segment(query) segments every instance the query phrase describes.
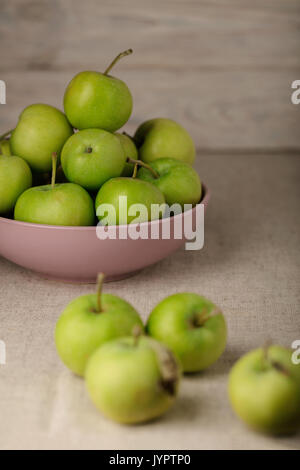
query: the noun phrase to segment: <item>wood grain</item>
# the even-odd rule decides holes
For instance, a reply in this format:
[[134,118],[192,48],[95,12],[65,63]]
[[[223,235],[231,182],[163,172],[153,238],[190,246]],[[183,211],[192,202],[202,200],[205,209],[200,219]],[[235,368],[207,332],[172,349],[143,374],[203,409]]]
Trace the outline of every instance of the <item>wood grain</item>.
[[213,0],[209,1],[175,0],[130,0],[125,4],[123,0],[53,0],[49,1],[31,0],[1,0],[0,31],[1,65],[4,69],[41,68],[95,68],[102,67],[117,53],[125,48],[132,47],[135,51],[134,56],[124,62],[122,67],[130,68],[143,67],[177,67],[198,68],[213,67],[294,67],[300,65],[299,43],[300,39],[300,0],[257,0],[250,2],[243,0]]
[[[199,150],[210,149],[220,150],[225,149],[255,149],[266,148],[270,151],[282,148],[294,150],[300,147],[299,119],[300,107],[290,104],[290,84],[294,75],[289,71],[282,71],[276,74],[267,71],[237,72],[224,71],[187,74],[182,70],[175,74],[168,70],[155,70],[150,73],[142,68],[137,70],[123,70],[120,75],[127,83],[133,92],[134,106],[132,117],[125,127],[129,132],[133,132],[140,123],[147,119],[155,117],[170,117],[184,124],[193,136]],[[32,71],[20,74],[13,72],[3,74],[8,89],[7,106],[0,106],[0,130],[4,131],[15,126],[19,113],[25,106],[35,102],[44,102],[62,108],[62,99],[65,87],[73,75],[73,72]]]
[[291,82],[300,77],[300,0],[254,0],[250,3],[244,0],[163,0],[129,0],[126,4],[121,0],[54,0],[50,2],[35,0],[0,0],[0,79],[7,81],[7,106],[0,106],[0,121],[1,131],[15,124],[18,115],[24,106],[33,102],[47,102],[61,107],[64,87],[74,74],[83,69],[103,70],[117,52],[132,46],[135,53],[117,66],[115,73],[127,82],[134,94],[134,113],[127,127],[131,132],[142,120],[157,116],[173,117],[183,124],[192,134],[199,149],[218,150],[262,150],[289,149],[296,150],[300,148],[299,118],[300,107],[290,104]]

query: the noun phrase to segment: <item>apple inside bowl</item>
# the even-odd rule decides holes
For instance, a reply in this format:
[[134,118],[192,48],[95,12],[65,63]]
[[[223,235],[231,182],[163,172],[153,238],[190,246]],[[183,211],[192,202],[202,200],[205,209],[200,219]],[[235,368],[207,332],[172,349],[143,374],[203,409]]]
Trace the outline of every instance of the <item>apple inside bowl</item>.
[[[146,267],[156,263],[165,258],[180,248],[190,238],[190,234],[183,229],[181,238],[175,232],[175,223],[183,228],[192,221],[190,232],[195,231],[196,215],[201,204],[205,211],[210,195],[208,189],[203,185],[202,201],[192,209],[172,217],[139,224],[139,229],[148,234],[148,238],[132,238],[130,225],[102,227],[98,226],[82,227],[56,226],[26,223],[0,217],[0,255],[9,260],[25,268],[35,271],[48,278],[54,278],[66,281],[87,283],[96,281],[97,274],[103,271],[106,275],[106,280],[118,280],[129,276]],[[170,236],[164,238],[163,231],[167,223],[170,227]],[[155,238],[150,236],[156,232]]]

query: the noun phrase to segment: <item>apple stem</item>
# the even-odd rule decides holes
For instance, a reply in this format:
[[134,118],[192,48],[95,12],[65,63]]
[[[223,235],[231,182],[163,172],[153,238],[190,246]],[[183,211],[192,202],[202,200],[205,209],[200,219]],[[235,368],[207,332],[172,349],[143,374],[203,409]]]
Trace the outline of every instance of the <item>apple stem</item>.
[[205,323],[210,317],[210,315],[206,312],[203,313],[199,315],[195,315],[195,316],[192,320],[192,326],[197,328],[203,326]]
[[272,344],[270,340],[268,340],[264,343],[263,348],[263,356],[265,361],[269,361],[269,348],[271,345]]
[[107,68],[104,73],[104,75],[108,75],[108,74],[110,71],[118,61],[122,58],[131,54],[132,54],[133,50],[131,49],[129,49],[123,52],[122,52],[115,57],[115,58]]
[[278,361],[274,360],[271,359],[269,355],[269,349],[272,344],[271,341],[266,341],[266,342],[263,347],[264,361],[268,363],[270,366],[279,372],[287,376],[290,376],[290,372],[285,368],[285,366]]
[[129,157],[127,159],[128,164],[129,163],[131,163],[136,165],[141,166],[149,170],[152,174],[155,179],[158,179],[160,176],[158,172],[157,172],[149,165],[140,160],[136,160]]
[[132,178],[136,178],[137,174],[138,166],[137,162],[134,166],[134,170],[132,176]]
[[13,130],[8,131],[2,135],[0,137],[0,141],[4,140],[4,139],[10,135],[13,131],[15,129],[11,129]]
[[104,273],[99,273],[97,279],[97,301],[98,311],[100,314],[103,310],[102,309],[102,300],[101,302],[102,290],[103,284],[105,277]]
[[52,169],[51,186],[53,190],[55,186],[56,175],[57,163],[57,154],[58,153],[54,152],[52,154]]
[[137,346],[138,342],[139,339],[143,332],[141,327],[139,325],[135,325],[132,331],[132,335],[134,339],[134,345]]
[[218,307],[214,307],[211,312],[207,312],[206,309],[202,312],[199,314],[197,314],[193,317],[192,322],[192,326],[195,327],[200,327],[204,325],[208,319],[209,319],[214,316],[222,313],[221,309]]

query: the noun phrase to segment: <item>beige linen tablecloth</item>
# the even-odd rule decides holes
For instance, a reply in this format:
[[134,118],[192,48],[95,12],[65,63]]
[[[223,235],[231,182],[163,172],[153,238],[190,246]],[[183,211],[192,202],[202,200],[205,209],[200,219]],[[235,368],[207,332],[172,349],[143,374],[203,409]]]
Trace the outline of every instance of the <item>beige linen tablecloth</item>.
[[81,294],[93,292],[93,285],[74,285],[45,280],[3,259],[0,260],[0,339],[6,342],[7,364],[0,366],[0,448],[135,449],[300,449],[300,436],[285,438],[271,438],[251,432],[235,417],[229,405],[226,392],[228,372],[233,363],[245,352],[262,344],[269,339],[287,346],[300,337],[300,258],[299,213],[300,191],[299,186],[300,160],[298,155],[221,155],[198,156],[197,167],[201,176],[213,192],[206,216],[206,238],[204,250],[197,252],[182,251],[130,279],[105,285],[106,291],[123,296],[137,308],[145,320],[155,304],[165,296],[180,291],[194,291],[209,297],[224,309],[229,328],[228,346],[222,358],[205,373],[184,377],[178,402],[168,414],[153,423],[130,427],[118,425],[103,418],[90,403],[82,380],[72,375],[58,360],[53,341],[54,325],[61,311],[71,299]]

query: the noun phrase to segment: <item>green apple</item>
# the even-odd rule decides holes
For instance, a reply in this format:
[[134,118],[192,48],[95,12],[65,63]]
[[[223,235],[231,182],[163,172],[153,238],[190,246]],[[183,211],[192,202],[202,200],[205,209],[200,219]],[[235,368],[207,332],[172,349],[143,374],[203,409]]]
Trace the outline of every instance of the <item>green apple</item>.
[[35,104],[27,107],[21,114],[18,123],[11,135],[11,146],[13,154],[23,158],[29,165],[33,171],[42,173],[51,171],[52,163],[52,155],[55,151],[59,157],[62,148],[67,139],[72,135],[73,131],[64,114],[59,110],[51,106],[44,104]]
[[292,364],[292,351],[277,345],[266,348],[259,348],[248,353],[238,360],[231,370],[229,380],[229,395],[232,406],[237,415],[251,427],[259,431],[272,434],[290,434],[300,428],[300,365]]
[[67,367],[77,375],[83,376],[85,371],[86,365],[88,360],[94,351],[106,342],[119,337],[131,335],[134,327],[137,326],[143,329],[143,324],[136,310],[127,302],[121,298],[110,294],[101,294],[103,275],[99,275],[98,280],[98,294],[85,295],[75,299],[68,305],[60,317],[56,325],[55,334],[55,340],[57,351],[61,359]]
[[89,226],[94,224],[95,215],[93,201],[87,191],[80,186],[72,183],[55,184],[56,164],[57,155],[53,159],[53,168],[52,181],[51,185],[38,186],[28,189],[19,197],[15,206],[14,217],[17,220],[32,223],[52,225],[71,226]]
[[[126,157],[129,158],[136,160],[138,159],[138,153],[137,149],[133,140],[130,136],[125,133],[119,134],[121,133],[116,133],[116,134],[120,141],[123,147]],[[132,163],[126,162],[122,173],[121,176],[132,176],[134,169],[134,164]]]
[[215,306],[212,302],[203,297],[193,293],[179,293],[166,298],[157,305],[151,313],[146,326],[146,329],[149,335],[166,344],[180,360],[184,372],[197,372],[205,369],[214,363],[222,354],[226,346],[227,330],[225,318],[219,308]]
[[133,424],[148,421],[158,417],[167,411],[173,404],[177,395],[180,378],[180,367],[172,354],[165,346],[150,338],[143,336],[139,338],[133,337],[122,338],[106,343],[93,354],[88,363],[85,376],[88,392],[96,407],[106,416],[115,421],[125,424]]
[[184,204],[189,204],[196,205],[200,201],[202,190],[201,182],[197,173],[190,165],[171,158],[164,158],[156,160],[149,165],[156,172],[154,173],[145,168],[140,168],[137,175],[139,179],[153,183],[156,186],[161,190],[165,197],[166,203],[170,206],[177,203],[184,207]]
[[[161,191],[156,187],[150,183],[131,177],[114,178],[106,182],[100,189],[96,197],[95,203],[96,213],[99,219],[103,225],[122,225],[129,224],[137,219],[139,223],[144,222],[162,217],[165,210],[165,200]],[[114,210],[108,212],[103,208],[107,205]],[[153,211],[154,205],[161,210]],[[138,204],[139,208],[134,205]],[[133,209],[137,209],[137,212]]]
[[134,136],[134,139],[139,151],[139,158],[145,162],[149,163],[160,158],[173,158],[185,162],[189,164],[193,164],[195,157],[195,145],[189,133],[179,124],[172,120],[164,118],[157,118],[146,121],[146,122],[139,126]]
[[92,71],[87,71],[81,72],[74,77],[69,84],[65,92],[64,99],[64,108],[67,116],[74,128],[81,129],[100,128],[112,132],[116,131],[124,125],[128,120],[132,111],[132,96],[126,84],[121,80],[109,75],[110,70],[119,59],[131,53],[131,48],[117,56],[104,73]]
[[126,162],[126,157],[123,146],[117,136],[104,130],[98,129],[86,129],[76,133],[69,138],[62,149],[61,160],[63,171],[69,181],[80,185],[89,190],[98,190],[107,180],[121,175]]
[[11,156],[9,142],[7,141],[1,141],[0,144],[1,149],[0,162],[0,214],[3,215],[9,214],[13,210],[19,196],[32,185],[32,176],[31,171],[27,163],[19,157]]

